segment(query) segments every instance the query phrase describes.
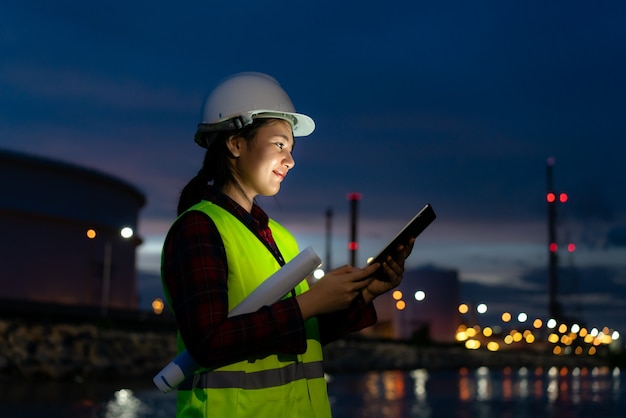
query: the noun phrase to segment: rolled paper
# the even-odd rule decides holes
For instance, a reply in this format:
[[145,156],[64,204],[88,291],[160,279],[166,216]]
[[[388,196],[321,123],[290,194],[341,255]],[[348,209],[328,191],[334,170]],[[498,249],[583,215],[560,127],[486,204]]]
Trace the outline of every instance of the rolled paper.
[[[264,281],[249,295],[229,312],[228,317],[254,312],[262,307],[275,303],[283,297],[321,265],[321,260],[311,247],[307,247],[295,257]],[[200,366],[185,349],[154,377],[153,381],[162,393],[167,393],[173,390],[183,381],[194,373]]]

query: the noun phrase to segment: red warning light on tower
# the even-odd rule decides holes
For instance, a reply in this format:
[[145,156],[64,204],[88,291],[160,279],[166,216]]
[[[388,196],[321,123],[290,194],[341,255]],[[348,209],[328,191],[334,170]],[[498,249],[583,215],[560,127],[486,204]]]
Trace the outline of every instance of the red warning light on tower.
[[567,248],[570,253],[575,251],[576,249],[576,245],[573,243],[569,243]]
[[553,242],[549,244],[549,251],[553,253],[557,251],[558,249],[558,245],[555,243]]
[[[546,199],[548,203],[552,203],[556,202],[557,198],[557,197],[556,193],[552,192],[548,192],[546,196]],[[564,203],[569,199],[567,193],[560,193],[558,196],[559,202]]]

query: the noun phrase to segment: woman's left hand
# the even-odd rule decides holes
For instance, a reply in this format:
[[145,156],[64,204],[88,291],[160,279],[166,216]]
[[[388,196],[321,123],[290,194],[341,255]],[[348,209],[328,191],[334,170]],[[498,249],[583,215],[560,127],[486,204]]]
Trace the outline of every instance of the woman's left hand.
[[378,296],[398,286],[402,279],[404,271],[404,263],[406,259],[411,253],[415,239],[413,238],[405,245],[399,246],[394,256],[389,256],[386,261],[382,263],[381,267],[373,274],[373,279],[363,291],[363,296],[366,302],[368,303]]

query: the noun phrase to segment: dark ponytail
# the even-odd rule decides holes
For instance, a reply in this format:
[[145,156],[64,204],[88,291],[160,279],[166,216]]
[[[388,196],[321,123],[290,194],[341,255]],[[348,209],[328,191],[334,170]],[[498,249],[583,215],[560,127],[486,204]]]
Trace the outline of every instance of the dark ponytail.
[[178,216],[203,199],[207,184],[212,183],[214,187],[221,190],[227,184],[237,182],[232,173],[229,159],[234,158],[227,146],[227,140],[233,136],[238,136],[243,137],[249,145],[254,138],[258,129],[262,126],[271,122],[274,119],[255,119],[253,123],[240,130],[219,132],[212,140],[206,151],[202,167],[195,176],[187,184],[181,192],[177,209]]
[[177,215],[179,215],[195,204],[201,201],[207,183],[206,176],[203,169],[201,169],[196,176],[191,179],[186,185],[181,192],[177,209]]

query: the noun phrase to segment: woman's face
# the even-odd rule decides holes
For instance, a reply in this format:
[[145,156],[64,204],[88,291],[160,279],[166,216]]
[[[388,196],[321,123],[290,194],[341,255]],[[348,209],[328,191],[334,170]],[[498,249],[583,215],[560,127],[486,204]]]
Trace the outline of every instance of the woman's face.
[[235,144],[231,143],[231,151],[237,157],[234,162],[234,174],[247,197],[251,200],[257,195],[268,196],[274,196],[280,189],[280,185],[295,162],[292,156],[294,142],[291,125],[285,120],[276,120],[259,128],[254,139],[248,143],[242,138],[234,139]]

